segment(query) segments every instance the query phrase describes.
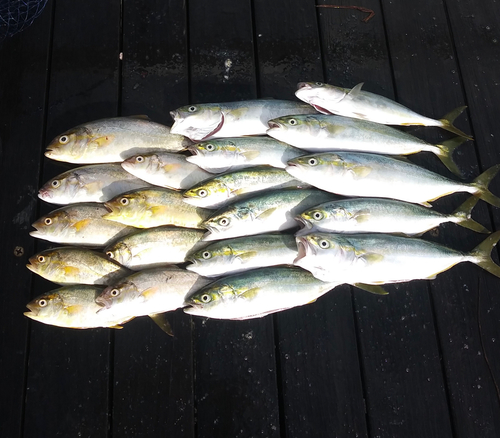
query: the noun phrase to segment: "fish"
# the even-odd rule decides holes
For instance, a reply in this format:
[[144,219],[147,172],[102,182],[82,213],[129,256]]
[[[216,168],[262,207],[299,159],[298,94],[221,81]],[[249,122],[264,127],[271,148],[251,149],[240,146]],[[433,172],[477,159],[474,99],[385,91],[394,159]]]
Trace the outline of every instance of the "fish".
[[114,221],[139,228],[150,228],[163,225],[171,225],[190,228],[202,228],[201,223],[208,218],[213,212],[209,210],[192,206],[184,202],[182,194],[178,192],[165,188],[151,188],[135,190],[119,196],[105,203],[105,205],[109,212],[103,216],[105,219]]
[[212,177],[212,174],[191,163],[186,160],[186,156],[177,153],[163,152],[135,155],[122,162],[121,165],[125,170],[140,179],[157,186],[178,190],[185,190],[202,181]]
[[268,127],[267,121],[284,115],[295,114],[305,114],[316,113],[315,109],[301,102],[269,99],[259,99],[242,101],[219,103],[207,103],[186,105],[170,112],[174,122],[170,133],[183,135],[194,141],[199,141],[219,137],[235,137],[253,135],[265,135]]
[[204,231],[195,229],[175,227],[171,226],[161,226],[136,231],[114,242],[104,250],[105,254],[111,259],[130,269],[137,270],[153,267],[158,265],[183,263],[188,252],[193,249],[203,236]]
[[29,258],[29,264],[26,265],[28,269],[46,279],[58,284],[65,285],[77,284],[106,285],[130,273],[131,271],[108,258],[100,252],[79,247],[71,247],[61,247],[45,250]]
[[221,139],[214,139],[207,141],[196,143],[186,148],[194,155],[189,156],[185,159],[210,173],[221,173],[261,165],[267,165],[278,168],[284,169],[287,165],[287,161],[302,155],[305,155],[304,151],[291,146],[281,141],[265,136],[257,136],[253,137],[236,137]]
[[223,277],[196,291],[186,295],[184,312],[193,315],[222,319],[244,320],[254,318],[259,318],[276,312],[311,303],[338,285],[334,282],[323,282],[315,278],[308,272],[302,269],[294,267],[265,267]]
[[487,186],[500,170],[500,164],[494,165],[470,183],[458,182],[447,178],[404,160],[386,156],[374,154],[349,152],[327,152],[316,154],[307,155],[289,161],[286,171],[296,178],[324,190],[347,196],[375,197],[390,198],[430,206],[429,202],[433,201],[443,196],[458,192],[467,192],[474,195],[495,206],[500,208],[500,199],[489,191]]
[[392,127],[369,121],[333,115],[317,114],[319,115],[309,115],[287,116],[268,121],[270,128],[267,133],[272,137],[292,145],[307,152],[323,152],[346,151],[374,153],[389,155],[409,155],[424,151],[434,153],[451,172],[458,176],[463,175],[452,157],[453,153],[466,139],[460,136],[444,141],[440,144],[431,144],[412,135]]
[[338,198],[327,192],[315,189],[284,189],[257,195],[249,199],[235,202],[217,211],[201,225],[209,231],[203,236],[202,241],[209,241],[285,230],[298,226],[298,222],[294,219],[298,213],[320,203],[333,200]]
[[50,180],[42,186],[38,193],[38,197],[44,201],[55,204],[64,204],[88,202],[104,202],[109,200],[120,194],[136,189],[150,187],[150,184],[132,175],[126,171],[118,164],[98,164],[94,165],[82,166],[62,173]]
[[324,114],[332,114],[366,120],[382,124],[407,126],[411,125],[432,126],[439,127],[472,141],[473,138],[457,128],[453,124],[454,120],[465,110],[465,106],[459,107],[452,111],[441,119],[436,120],[419,114],[392,100],[382,96],[361,90],[364,83],[360,83],[351,89],[338,87],[319,82],[299,82],[295,94],[299,99],[312,105],[315,109]]
[[78,284],[79,285],[65,286],[48,292],[39,296],[27,304],[28,311],[23,314],[29,318],[45,324],[61,327],[77,329],[85,329],[101,327],[107,327],[121,329],[123,324],[133,318],[117,318],[109,313],[98,313],[102,306],[96,303],[96,299],[101,293],[104,288],[95,286]]
[[395,200],[379,198],[350,198],[321,204],[301,213],[295,218],[304,224],[304,228],[297,234],[306,234],[312,231],[344,233],[382,233],[401,234],[409,236],[419,235],[446,222],[451,222],[480,233],[489,233],[490,231],[471,218],[471,212],[480,199],[472,195],[451,214],[444,214],[419,205]]
[[261,267],[280,265],[292,265],[294,260],[297,256],[298,252],[294,236],[286,234],[262,234],[253,236],[221,240],[208,245],[196,251],[191,251],[186,257],[186,261],[192,263],[187,265],[186,269],[207,277],[214,277],[248,270]]
[[45,156],[54,160],[78,164],[91,164],[121,162],[132,155],[149,153],[155,151],[160,151],[176,152],[184,150],[188,145],[193,144],[190,140],[183,136],[172,134],[169,127],[152,121],[145,116],[131,116],[102,119],[85,123],[68,130],[54,138],[46,148]]
[[301,236],[297,236],[298,256],[293,264],[308,270],[317,278],[323,281],[338,281],[347,283],[382,284],[406,282],[419,279],[433,279],[439,274],[462,262],[471,262],[500,278],[500,267],[493,262],[490,254],[500,238],[500,230],[489,236],[472,251],[465,253],[438,244],[413,237],[403,237],[384,234],[342,234],[314,232]]
[[153,317],[158,314],[174,310],[183,306],[185,295],[209,284],[211,280],[206,279],[193,272],[174,267],[157,268],[145,269],[132,274],[105,288],[96,299],[96,303],[100,306],[98,313],[109,318],[124,319],[149,315]]
[[283,169],[279,169],[268,166],[259,166],[251,168],[239,170],[215,176],[198,184],[183,192],[184,201],[194,206],[213,209],[223,207],[236,200],[244,199],[258,192],[271,189],[292,188],[302,188],[310,186],[294,178]]
[[122,237],[132,232],[136,228],[103,219],[103,215],[109,211],[101,203],[80,203],[78,204],[71,204],[55,210],[35,221],[32,225],[36,230],[29,233],[32,237],[34,237],[61,244],[78,245],[96,247],[103,247],[109,244],[114,240]]

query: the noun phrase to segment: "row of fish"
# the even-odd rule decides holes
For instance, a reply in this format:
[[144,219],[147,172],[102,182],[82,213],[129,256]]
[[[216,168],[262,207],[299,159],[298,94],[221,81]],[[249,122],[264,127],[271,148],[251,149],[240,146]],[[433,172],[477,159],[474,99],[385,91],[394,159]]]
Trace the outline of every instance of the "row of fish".
[[[171,113],[175,123],[170,129],[141,117],[107,119],[81,125],[55,138],[46,149],[47,158],[86,165],[54,177],[39,190],[40,199],[64,206],[37,220],[32,236],[71,246],[43,251],[30,259],[29,269],[59,284],[69,284],[29,302],[27,316],[50,324],[75,327],[115,327],[137,316],[149,315],[162,325],[160,314],[183,306],[186,313],[217,318],[246,319],[309,303],[341,283],[349,283],[374,293],[386,293],[379,285],[432,277],[462,261],[471,261],[500,277],[500,269],[489,256],[500,235],[494,233],[468,255],[420,239],[382,234],[353,235],[349,233],[394,233],[409,236],[419,235],[447,220],[484,234],[490,232],[471,218],[471,212],[479,198],[500,207],[500,200],[486,188],[500,168],[496,165],[470,183],[454,181],[410,163],[400,156],[425,151],[434,152],[453,174],[461,174],[452,157],[453,151],[469,137],[451,124],[463,107],[440,120],[425,118],[394,102],[361,90],[361,85],[349,90],[318,83],[300,83],[296,95],[307,104],[274,100],[262,100],[185,106]],[[440,126],[460,136],[435,146],[385,124]],[[468,192],[474,195],[451,214],[442,214],[428,208],[432,200],[456,192]],[[189,262],[185,269],[164,265]],[[300,223],[304,227],[294,235],[290,234]],[[103,248],[100,252],[83,246]],[[341,198],[337,195],[361,197]]]

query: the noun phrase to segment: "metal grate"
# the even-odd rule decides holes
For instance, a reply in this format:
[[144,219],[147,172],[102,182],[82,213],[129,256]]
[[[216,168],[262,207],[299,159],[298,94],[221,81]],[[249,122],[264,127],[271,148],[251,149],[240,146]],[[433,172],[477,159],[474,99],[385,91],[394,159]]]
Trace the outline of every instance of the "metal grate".
[[0,42],[4,40],[6,37],[10,37],[30,26],[43,10],[48,0],[0,0]]

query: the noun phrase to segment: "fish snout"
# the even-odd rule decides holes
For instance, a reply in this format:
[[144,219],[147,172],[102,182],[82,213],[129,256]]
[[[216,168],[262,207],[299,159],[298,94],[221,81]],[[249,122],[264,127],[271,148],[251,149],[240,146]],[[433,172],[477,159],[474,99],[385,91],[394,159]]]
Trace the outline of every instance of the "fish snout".
[[273,120],[269,120],[268,122],[268,126],[269,124],[270,129],[276,128],[280,128],[282,126],[279,123]]
[[307,90],[312,89],[312,87],[309,83],[305,82],[299,82],[297,85],[297,90],[303,90],[301,89]]
[[179,113],[175,110],[171,111],[170,110],[170,114],[173,120],[176,121],[179,117]]

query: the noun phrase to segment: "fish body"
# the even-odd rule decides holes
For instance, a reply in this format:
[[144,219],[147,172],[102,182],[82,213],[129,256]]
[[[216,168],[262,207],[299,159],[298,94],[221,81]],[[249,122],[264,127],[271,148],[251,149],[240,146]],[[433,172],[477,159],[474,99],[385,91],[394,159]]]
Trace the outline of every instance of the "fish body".
[[106,315],[110,318],[122,319],[155,314],[174,310],[183,306],[186,294],[193,292],[211,282],[195,273],[173,267],[147,269],[137,272],[124,278],[104,289],[95,302],[102,307],[98,314]]
[[162,226],[137,231],[117,240],[111,245],[105,249],[105,253],[108,257],[126,267],[135,270],[149,268],[159,265],[166,264],[170,264],[183,263],[187,253],[192,250],[205,233],[201,230],[168,226]]
[[271,136],[277,139],[309,152],[321,152],[344,151],[375,153],[389,155],[407,155],[425,151],[434,153],[453,173],[460,175],[460,171],[452,158],[453,151],[466,140],[462,136],[434,145],[400,130],[381,124],[354,118],[331,115],[318,114],[316,115],[307,115],[287,116],[269,121],[270,129],[266,132]]
[[209,179],[195,185],[183,193],[184,201],[195,206],[207,208],[219,208],[237,200],[247,198],[249,195],[266,190],[272,189],[291,188],[301,188],[308,185],[294,178],[283,169],[279,169],[268,166],[260,166],[227,173],[221,175],[213,176]]
[[39,296],[27,304],[29,311],[24,313],[25,316],[45,324],[68,328],[83,329],[101,327],[121,328],[120,324],[128,321],[121,318],[117,318],[112,315],[98,312],[103,307],[96,303],[96,299],[101,293],[104,288],[88,285],[79,285],[67,286],[51,291]]
[[487,190],[487,185],[500,169],[500,165],[493,166],[471,183],[457,182],[406,161],[381,155],[351,152],[327,152],[303,156],[290,161],[286,170],[293,176],[316,187],[342,195],[351,196],[391,198],[429,206],[429,202],[449,194],[457,192],[467,192],[479,197],[493,205],[500,206],[500,200]]
[[220,103],[208,103],[184,106],[170,113],[174,121],[171,133],[183,135],[194,141],[205,140],[218,137],[237,137],[247,135],[264,135],[268,127],[267,122],[271,119],[285,115],[294,114],[308,114],[317,112],[312,108],[300,102],[269,99],[252,100]]
[[137,190],[121,195],[104,204],[109,211],[103,218],[139,228],[149,228],[164,225],[171,225],[190,228],[200,228],[203,221],[208,218],[212,211],[192,206],[184,202],[181,193],[165,188],[150,188],[152,189]]
[[298,234],[306,234],[312,231],[343,233],[395,233],[409,235],[419,235],[446,222],[453,222],[478,232],[488,233],[489,231],[471,218],[471,212],[480,198],[471,197],[456,210],[450,214],[444,214],[416,204],[396,200],[377,198],[351,198],[323,203],[301,213],[296,219],[304,223],[304,228]]
[[288,160],[292,159],[305,154],[302,150],[293,147],[281,141],[265,136],[260,136],[256,137],[237,137],[222,139],[215,139],[194,144],[186,148],[194,155],[187,157],[187,161],[196,165],[211,173],[219,173],[237,170],[260,165],[267,165],[278,168],[285,168]]
[[196,165],[187,161],[185,155],[167,152],[156,152],[147,154],[135,155],[122,162],[121,165],[125,170],[140,179],[157,186],[179,190],[185,190],[202,181],[211,177],[211,173],[205,171]]
[[262,234],[253,236],[230,239],[215,242],[187,256],[185,260],[192,263],[185,268],[207,277],[219,276],[267,266],[284,265],[292,265],[294,260],[297,256],[297,248],[294,236],[283,234]]
[[49,280],[61,285],[82,284],[106,285],[131,272],[117,263],[109,259],[102,253],[88,249],[77,247],[62,247],[45,250],[31,257],[27,266],[31,271]]
[[78,167],[60,174],[43,185],[38,194],[39,198],[47,202],[55,204],[64,204],[88,202],[104,202],[109,200],[122,193],[139,188],[152,187],[148,183],[132,175],[126,171],[118,164],[98,164]]
[[249,199],[235,202],[218,210],[201,225],[209,230],[201,240],[205,241],[216,240],[285,230],[293,228],[298,225],[295,216],[300,212],[317,204],[335,199],[334,195],[315,189],[283,189],[255,196]]
[[494,233],[470,253],[463,253],[435,243],[416,238],[379,234],[367,234],[351,235],[314,232],[303,236],[296,236],[299,254],[294,264],[310,271],[315,277],[324,281],[338,281],[352,284],[356,283],[377,284],[406,282],[417,279],[433,279],[440,273],[459,263],[467,261],[477,264],[500,278],[500,267],[493,262],[490,256],[491,251],[500,237],[500,232]]
[[463,111],[465,107],[458,108],[442,119],[437,120],[421,115],[390,99],[370,92],[362,91],[363,82],[350,89],[342,88],[318,82],[301,82],[297,85],[298,89],[295,94],[298,98],[310,104],[321,113],[328,114],[336,114],[342,116],[360,119],[388,125],[416,125],[440,127],[466,138],[473,139],[452,125],[455,118]]
[[294,267],[266,267],[224,277],[193,293],[186,296],[184,311],[188,314],[220,319],[232,319],[241,320],[261,317],[275,312],[310,303],[338,285],[338,283],[328,283],[317,280],[308,272],[302,269]]
[[98,120],[80,125],[65,132],[53,139],[46,149],[45,156],[54,160],[80,164],[105,163],[120,162],[132,155],[160,151],[178,152],[185,149],[191,142],[183,136],[172,134],[169,127],[151,121],[144,117],[119,117]]
[[103,204],[95,203],[81,203],[79,204],[73,204],[57,209],[42,217],[31,225],[37,230],[29,232],[31,236],[57,243],[63,244],[99,247],[106,246],[112,241],[134,231],[134,228],[119,223],[106,220],[102,218],[108,211]]

